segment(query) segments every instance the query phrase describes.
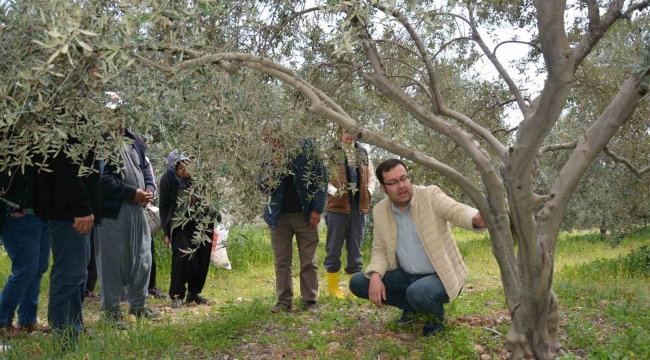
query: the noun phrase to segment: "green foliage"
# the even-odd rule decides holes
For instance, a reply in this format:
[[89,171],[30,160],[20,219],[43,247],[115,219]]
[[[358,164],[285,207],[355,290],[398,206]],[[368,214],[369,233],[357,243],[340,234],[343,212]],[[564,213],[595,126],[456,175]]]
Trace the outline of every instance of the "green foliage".
[[635,276],[650,277],[650,246],[647,245],[633,251],[628,255],[624,258],[624,265],[626,270],[631,276]]

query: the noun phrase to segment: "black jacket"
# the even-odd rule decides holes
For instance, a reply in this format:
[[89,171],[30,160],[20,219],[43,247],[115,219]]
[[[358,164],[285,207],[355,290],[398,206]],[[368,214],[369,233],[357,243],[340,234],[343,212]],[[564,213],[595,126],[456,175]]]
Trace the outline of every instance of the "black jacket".
[[[20,167],[14,167],[7,171],[0,174],[0,197],[16,205],[21,209],[33,208],[34,174],[34,168],[26,165],[24,174]],[[7,205],[5,201],[0,201],[0,208],[4,211]]]
[[[103,216],[107,218],[117,218],[121,207],[124,200],[131,201],[135,198],[137,187],[125,184],[121,173],[118,173],[116,164],[106,165],[105,171],[102,176],[103,198]],[[145,186],[145,190],[156,191],[153,175],[150,170],[149,165],[145,158],[145,154],[143,144],[129,131],[125,130],[124,135],[134,140],[133,146],[136,150],[140,159],[140,168],[144,178]],[[120,164],[121,168],[124,165]]]
[[[175,174],[171,170],[167,170],[160,179],[159,194],[160,198],[159,205],[161,222],[164,233],[171,241],[171,245],[172,249],[187,248],[193,247],[191,241],[196,225],[194,220],[189,221],[183,228],[179,227],[172,229],[172,220],[178,207],[178,202],[179,182]],[[203,209],[203,215],[216,220],[220,224],[222,216],[215,211],[210,209]],[[212,229],[214,224],[209,224],[208,228]],[[213,234],[207,234],[209,237]]]
[[6,172],[0,173],[0,197],[5,200],[0,202],[0,234],[6,220],[8,203],[10,201],[9,212],[17,211],[21,209],[33,209],[34,175],[34,168],[26,165],[24,174],[20,167],[15,167]]
[[[44,221],[56,220],[73,221],[75,217],[83,217],[93,214],[95,218],[95,223],[98,223],[102,216],[101,201],[102,197],[101,176],[103,169],[103,161],[95,161],[95,154],[91,151],[84,162],[84,166],[93,168],[97,171],[87,176],[78,176],[80,166],[72,162],[61,150],[56,157],[49,158],[47,163],[51,172],[39,171],[35,174],[34,198],[34,212]],[[71,140],[73,144],[77,140]]]
[[171,234],[172,228],[171,229],[173,215],[177,208],[177,201],[179,185],[175,175],[171,170],[167,170],[160,179],[159,194],[159,206],[161,222],[165,236],[172,238]]

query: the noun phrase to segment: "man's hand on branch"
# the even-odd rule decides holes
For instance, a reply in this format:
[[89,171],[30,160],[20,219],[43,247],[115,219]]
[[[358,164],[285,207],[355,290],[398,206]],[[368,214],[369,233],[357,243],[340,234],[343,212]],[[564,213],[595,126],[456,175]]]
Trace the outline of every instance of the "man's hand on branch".
[[480,228],[485,228],[486,226],[484,221],[480,213],[478,213],[472,218],[472,222],[475,227]]

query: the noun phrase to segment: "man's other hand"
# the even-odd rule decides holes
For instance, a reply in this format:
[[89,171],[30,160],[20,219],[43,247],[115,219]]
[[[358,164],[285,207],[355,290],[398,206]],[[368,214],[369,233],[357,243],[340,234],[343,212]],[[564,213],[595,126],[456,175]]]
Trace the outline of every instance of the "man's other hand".
[[380,275],[377,273],[372,273],[370,277],[369,292],[369,300],[379,308],[382,308],[383,305],[382,300],[386,300],[386,296],[385,285],[384,285]]
[[148,191],[148,192],[141,189],[137,189],[135,197],[133,201],[138,205],[142,205],[143,206],[150,202],[153,198],[152,192]]
[[91,215],[83,217],[75,217],[74,220],[73,227],[78,233],[83,234],[90,232],[93,226],[94,222],[94,215],[91,214]]
[[318,225],[321,219],[321,214],[315,211],[311,211],[310,216],[310,228],[313,229],[317,228]]

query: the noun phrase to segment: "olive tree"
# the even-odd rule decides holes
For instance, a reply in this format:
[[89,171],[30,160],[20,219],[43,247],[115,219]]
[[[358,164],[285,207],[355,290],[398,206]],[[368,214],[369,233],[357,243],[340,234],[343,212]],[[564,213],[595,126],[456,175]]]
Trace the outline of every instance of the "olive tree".
[[[412,1],[344,0],[316,1],[312,8],[299,1],[243,1],[209,0],[162,2],[155,0],[5,1],[0,17],[0,108],[3,118],[0,131],[13,134],[3,139],[3,166],[29,163],[34,156],[62,150],[79,159],[91,146],[107,158],[113,145],[102,143],[101,133],[111,129],[115,114],[106,114],[96,85],[115,86],[133,78],[145,85],[134,96],[155,105],[167,99],[149,90],[164,82],[171,99],[168,116],[179,122],[181,144],[193,143],[193,151],[219,164],[200,162],[198,168],[229,168],[223,174],[233,187],[252,188],[254,171],[261,163],[256,131],[263,116],[288,118],[286,136],[317,136],[331,123],[342,127],[362,142],[378,147],[439,173],[457,185],[481,212],[488,227],[512,322],[505,341],[513,359],[550,358],[561,349],[558,337],[558,300],[552,289],[555,253],[559,230],[573,191],[597,157],[633,115],[638,103],[647,95],[650,81],[650,50],[647,43],[635,53],[634,63],[602,111],[590,113],[574,141],[557,144],[544,143],[566,110],[580,70],[596,46],[617,22],[632,18],[649,7],[650,0],[582,0]],[[476,75],[470,72],[480,61],[491,65],[500,78],[486,87],[496,109],[505,106],[516,112],[518,126],[507,128],[504,121],[462,105],[481,98],[480,89],[459,93],[445,85],[446,66],[454,66],[468,79]],[[496,50],[515,44],[530,46],[527,54],[514,65],[523,74],[537,73],[546,78],[541,91],[516,78],[500,60]],[[536,193],[540,155],[564,148],[572,151],[543,193]],[[443,154],[432,152],[428,141],[445,141],[471,163],[461,169],[450,166]],[[502,28],[516,29],[531,36],[506,39],[492,49],[490,34]],[[650,168],[640,168],[610,151],[604,152],[643,176]],[[392,136],[407,122],[414,132]],[[82,145],[71,146],[63,140],[69,137],[83,139]],[[156,119],[143,115],[144,129]],[[216,142],[209,138],[214,132],[223,136]],[[160,75],[146,75],[152,68]],[[564,21],[570,12],[574,21]]]

